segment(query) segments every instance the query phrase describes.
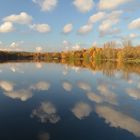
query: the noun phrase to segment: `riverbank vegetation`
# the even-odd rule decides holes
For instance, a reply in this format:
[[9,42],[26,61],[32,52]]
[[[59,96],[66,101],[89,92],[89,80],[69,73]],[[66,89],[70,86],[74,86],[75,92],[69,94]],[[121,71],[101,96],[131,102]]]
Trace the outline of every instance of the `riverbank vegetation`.
[[50,60],[50,61],[55,59],[56,60],[60,60],[60,59],[69,61],[82,60],[89,62],[94,61],[116,61],[121,62],[136,63],[140,63],[140,46],[132,46],[131,42],[130,41],[126,41],[124,42],[123,43],[123,47],[119,48],[117,48],[115,42],[111,42],[104,44],[104,46],[100,48],[95,46],[91,47],[90,49],[72,50],[70,51],[54,52],[16,52],[0,51],[0,59],[1,61],[6,60],[33,60],[46,61]]

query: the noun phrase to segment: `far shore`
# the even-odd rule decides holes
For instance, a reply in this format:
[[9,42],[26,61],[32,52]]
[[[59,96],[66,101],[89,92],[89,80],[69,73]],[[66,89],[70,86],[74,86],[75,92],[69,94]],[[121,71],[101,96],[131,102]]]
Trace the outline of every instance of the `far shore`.
[[30,52],[4,51],[0,51],[0,61],[13,61],[21,60],[32,61],[52,61],[56,60],[57,61],[61,60],[72,61],[76,61],[80,60],[88,62],[101,61],[110,61],[115,62],[113,61],[128,63],[140,63],[140,46],[136,46],[134,47],[128,42],[127,41],[123,48],[117,48],[113,47],[116,45],[112,42],[111,42],[104,44],[105,45],[101,48],[96,47],[92,47],[88,49],[72,50],[68,51],[56,52]]

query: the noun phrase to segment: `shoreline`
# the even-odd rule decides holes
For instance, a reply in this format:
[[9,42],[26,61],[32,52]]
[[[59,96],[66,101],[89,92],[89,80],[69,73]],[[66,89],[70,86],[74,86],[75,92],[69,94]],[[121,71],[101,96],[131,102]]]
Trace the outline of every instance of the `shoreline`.
[[92,47],[88,49],[73,50],[69,51],[53,52],[30,52],[6,51],[0,51],[0,61],[8,61],[16,60],[37,61],[55,61],[53,60],[59,61],[65,59],[63,60],[72,61],[80,61],[78,60],[90,62],[97,61],[109,61],[114,62],[133,63],[140,63],[140,46],[135,47],[131,46],[125,46],[121,48],[114,48],[113,44],[111,43],[106,43],[103,48]]

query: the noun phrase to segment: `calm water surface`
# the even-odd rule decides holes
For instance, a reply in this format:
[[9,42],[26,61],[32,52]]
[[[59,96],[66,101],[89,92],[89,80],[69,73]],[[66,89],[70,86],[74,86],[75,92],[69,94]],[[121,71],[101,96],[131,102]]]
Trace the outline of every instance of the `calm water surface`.
[[132,70],[131,72],[125,72],[122,70],[117,70],[112,74],[110,75],[103,71],[99,70],[93,70],[77,67],[58,64],[36,63],[5,63],[0,65],[0,140],[139,140],[140,138],[140,75]]

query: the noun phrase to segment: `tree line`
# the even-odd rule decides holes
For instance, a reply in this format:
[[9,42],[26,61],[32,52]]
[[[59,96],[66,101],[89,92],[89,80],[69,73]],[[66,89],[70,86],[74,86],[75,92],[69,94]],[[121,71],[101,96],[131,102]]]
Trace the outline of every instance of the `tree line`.
[[99,48],[99,47],[94,46],[88,49],[75,50],[58,52],[36,52],[24,52],[0,51],[0,60],[34,60],[45,61],[50,60],[50,61],[55,59],[56,60],[64,59],[68,61],[78,60],[91,61],[127,61],[131,62],[135,61],[140,62],[140,46],[133,46],[130,41],[126,41],[124,42],[123,43],[123,47],[119,48],[116,47],[116,43],[115,42],[111,42],[104,44],[104,46]]

